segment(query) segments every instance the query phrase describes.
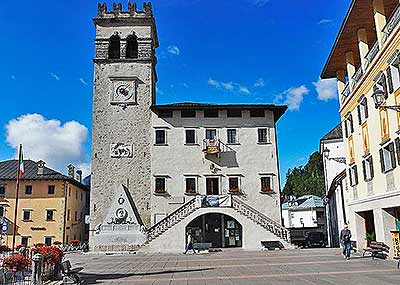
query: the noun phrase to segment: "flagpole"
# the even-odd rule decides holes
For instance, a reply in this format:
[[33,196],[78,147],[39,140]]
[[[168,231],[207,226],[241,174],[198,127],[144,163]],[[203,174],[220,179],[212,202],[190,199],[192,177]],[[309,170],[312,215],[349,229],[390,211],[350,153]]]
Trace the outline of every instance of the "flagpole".
[[19,148],[18,163],[17,173],[16,190],[16,194],[15,205],[14,218],[13,235],[12,248],[12,252],[14,252],[15,248],[16,235],[17,227],[17,218],[18,208],[19,190],[20,174],[21,167],[20,162],[21,164],[22,152],[22,145],[21,143]]

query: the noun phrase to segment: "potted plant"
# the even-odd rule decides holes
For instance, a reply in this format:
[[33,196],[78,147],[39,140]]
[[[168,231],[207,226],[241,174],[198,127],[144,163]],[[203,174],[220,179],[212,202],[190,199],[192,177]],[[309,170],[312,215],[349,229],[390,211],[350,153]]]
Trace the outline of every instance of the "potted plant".
[[4,259],[3,264],[4,267],[8,270],[16,272],[21,272],[27,270],[28,267],[30,263],[30,259],[20,254],[14,254]]
[[373,233],[366,233],[367,246],[369,246],[372,241],[376,241],[376,236],[375,232],[371,232]]
[[240,191],[239,187],[231,187],[229,190],[230,193],[240,193]]

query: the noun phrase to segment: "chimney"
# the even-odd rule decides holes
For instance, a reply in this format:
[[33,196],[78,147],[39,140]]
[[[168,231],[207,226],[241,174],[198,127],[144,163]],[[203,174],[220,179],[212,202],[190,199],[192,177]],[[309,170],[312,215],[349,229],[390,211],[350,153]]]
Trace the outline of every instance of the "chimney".
[[70,164],[66,167],[68,168],[68,175],[69,177],[74,179],[75,175],[75,169],[74,165]]
[[82,182],[82,170],[77,170],[76,173],[77,173],[76,178],[76,180],[80,182],[81,184]]
[[43,175],[44,173],[45,162],[41,160],[37,162],[37,174],[39,175]]

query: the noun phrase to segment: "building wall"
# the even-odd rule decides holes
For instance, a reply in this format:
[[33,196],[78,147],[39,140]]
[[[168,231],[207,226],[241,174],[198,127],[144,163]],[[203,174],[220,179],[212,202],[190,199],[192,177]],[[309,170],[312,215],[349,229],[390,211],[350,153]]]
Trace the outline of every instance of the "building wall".
[[[85,241],[87,237],[85,235],[85,214],[87,206],[86,200],[87,198],[87,191],[84,190],[70,183],[67,183],[67,188],[68,190],[64,199],[66,199],[65,226],[64,242],[68,243],[70,240],[74,240]],[[68,218],[68,209],[70,213]]]
[[[45,243],[45,237],[52,237],[52,242],[57,241],[63,242],[64,232],[65,189],[67,189],[69,183],[60,180],[54,181],[50,181],[42,180],[38,181],[28,180],[22,180],[20,183],[17,217],[17,230],[16,245],[21,244],[21,237],[28,237],[28,246],[38,243]],[[4,216],[9,222],[8,233],[2,237],[3,243],[11,247],[12,245],[13,228],[16,191],[15,193],[16,185],[15,181],[5,180],[0,180],[0,185],[6,185],[6,194],[4,199],[0,199],[0,205],[6,208]],[[73,209],[82,209],[85,205],[79,202],[71,201],[68,206]],[[31,210],[31,221],[23,221],[23,210]],[[46,216],[46,210],[55,210],[53,221],[47,221]],[[55,185],[55,194],[48,194],[48,185]],[[27,185],[32,186],[32,194],[26,194],[25,189]],[[83,228],[80,227],[73,230],[78,234],[83,236]],[[71,185],[72,189],[76,190],[80,193],[85,191],[76,186]]]
[[[174,111],[173,118],[160,118],[154,113],[152,120],[152,193],[151,197],[152,211],[152,223],[156,222],[156,215],[160,217],[167,215],[193,197],[185,194],[185,177],[196,177],[198,194],[206,195],[206,177],[218,177],[220,182],[220,194],[228,194],[228,181],[229,175],[240,175],[240,187],[243,193],[241,197],[249,204],[280,224],[280,210],[278,170],[274,120],[272,111],[266,111],[265,118],[250,118],[249,111],[244,110],[241,118],[227,118],[226,111],[219,111],[219,118],[204,118],[202,111],[197,111],[196,118],[180,118],[180,111]],[[239,144],[229,145],[232,151],[221,154],[219,158],[215,155],[206,155],[202,152],[206,128],[216,129],[219,138],[223,143],[227,143],[227,128],[237,128],[239,139]],[[265,175],[272,177],[272,187],[276,194],[260,194],[261,186],[260,177]],[[158,175],[166,177],[166,188],[168,195],[154,195],[155,179]],[[153,145],[155,130],[161,127],[167,131],[167,145]],[[270,144],[257,144],[258,134],[257,128],[270,128]],[[192,129],[196,131],[197,145],[185,145],[185,129]]]
[[346,167],[346,163],[341,163],[332,159],[333,158],[345,158],[346,156],[343,140],[343,138],[338,139],[326,140],[321,142],[320,148],[321,152],[325,149],[329,149],[329,157],[325,157],[325,155],[322,155],[325,172],[325,184],[328,190],[334,178],[343,171]]
[[299,228],[308,227],[306,228],[314,227],[318,227],[317,220],[317,209],[294,210],[288,210],[284,209],[286,210],[282,210],[282,214],[284,223],[284,227],[289,228]]

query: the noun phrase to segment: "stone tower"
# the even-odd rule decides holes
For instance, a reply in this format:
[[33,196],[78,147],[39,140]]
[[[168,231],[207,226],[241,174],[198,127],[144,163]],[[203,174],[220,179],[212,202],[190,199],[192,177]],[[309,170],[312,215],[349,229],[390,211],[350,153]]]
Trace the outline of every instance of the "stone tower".
[[[93,123],[92,154],[92,182],[90,208],[91,206],[91,231],[104,222],[110,206],[113,202],[116,190],[122,185],[128,190],[144,223],[149,226],[150,218],[151,159],[151,112],[150,107],[155,103],[156,63],[155,50],[158,46],[157,33],[151,3],[144,3],[142,11],[138,11],[135,3],[128,2],[128,11],[123,11],[121,3],[113,4],[113,10],[109,12],[106,4],[98,4],[98,15],[93,20],[96,28],[94,70]],[[95,246],[91,238],[91,245]]]

